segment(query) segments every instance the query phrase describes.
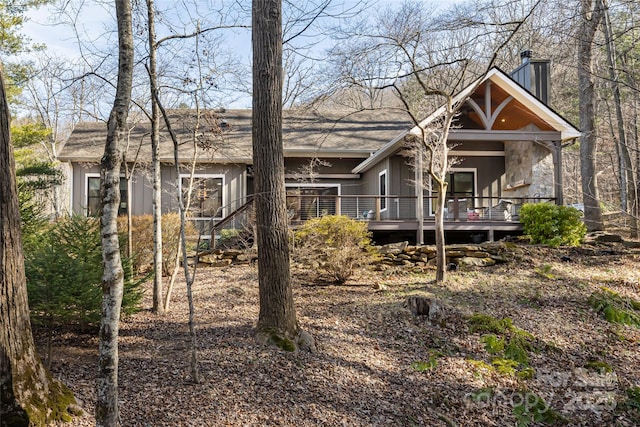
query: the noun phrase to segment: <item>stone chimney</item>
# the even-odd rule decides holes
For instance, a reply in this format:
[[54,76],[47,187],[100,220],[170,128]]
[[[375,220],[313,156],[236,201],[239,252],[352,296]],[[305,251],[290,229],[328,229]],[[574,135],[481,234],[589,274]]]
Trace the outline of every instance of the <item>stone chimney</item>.
[[550,93],[550,60],[533,59],[533,52],[530,50],[523,50],[520,55],[522,63],[510,73],[510,76],[518,83],[544,103],[548,105]]

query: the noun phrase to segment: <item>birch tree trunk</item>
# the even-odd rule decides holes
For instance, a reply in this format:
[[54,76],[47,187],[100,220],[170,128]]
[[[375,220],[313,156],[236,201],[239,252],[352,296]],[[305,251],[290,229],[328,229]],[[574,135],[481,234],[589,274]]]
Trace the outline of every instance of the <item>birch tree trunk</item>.
[[131,5],[129,0],[115,0],[118,28],[119,52],[118,79],[115,99],[108,122],[105,149],[101,164],[101,227],[103,262],[104,271],[102,281],[103,298],[102,305],[102,316],[99,335],[99,369],[97,387],[96,420],[98,426],[116,427],[118,423],[118,339],[120,312],[123,290],[124,277],[120,254],[117,225],[117,217],[120,200],[119,183],[120,179],[121,157],[120,148],[123,144],[131,95],[133,68],[133,42]]
[[152,93],[151,101],[152,105],[151,122],[151,137],[153,180],[153,230],[154,235],[153,248],[153,266],[154,270],[153,289],[153,302],[152,311],[158,314],[163,314],[165,310],[163,299],[162,252],[163,248],[162,235],[162,200],[161,173],[159,138],[159,122],[160,120],[157,101],[158,95],[157,74],[156,55],[157,49],[155,27],[154,0],[146,0],[148,16],[149,72],[150,89]]
[[0,379],[0,426],[13,426],[30,425],[43,426],[47,423],[69,417],[67,409],[70,404],[76,404],[72,392],[52,377],[42,364],[36,353],[30,322],[20,223],[20,217],[13,151],[11,146],[9,108],[7,104],[2,67],[0,63],[0,237],[0,308]]
[[269,334],[273,341],[273,333],[283,338],[293,339],[298,334],[298,328],[290,280],[288,227],[286,211],[284,177],[284,163],[282,139],[282,5],[281,0],[253,0],[252,15],[253,75],[253,122],[252,131],[254,166],[255,199],[258,253],[259,285],[259,303],[260,307],[257,331]]
[[595,157],[597,150],[597,137],[595,128],[594,85],[592,74],[592,47],[596,31],[602,16],[602,11],[593,0],[581,0],[581,8],[582,20],[579,31],[578,66],[579,94],[579,107],[580,127],[582,134],[580,143],[581,179],[585,218],[585,223],[589,231],[601,230],[604,228],[601,211],[597,183],[597,174]]

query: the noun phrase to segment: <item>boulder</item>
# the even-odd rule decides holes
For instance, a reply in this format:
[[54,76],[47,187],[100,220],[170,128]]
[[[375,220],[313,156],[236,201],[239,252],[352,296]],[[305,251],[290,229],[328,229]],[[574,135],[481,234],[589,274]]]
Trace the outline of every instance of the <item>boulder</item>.
[[409,296],[405,303],[405,307],[409,308],[414,316],[428,316],[428,320],[433,320],[439,317],[441,313],[439,312],[442,310],[442,306],[440,302],[434,298],[430,298],[421,296]]
[[384,255],[389,254],[397,255],[402,253],[408,245],[408,244],[407,240],[403,242],[395,243],[388,244],[380,247],[379,250],[380,254]]
[[206,255],[200,255],[198,259],[199,261],[200,262],[208,264],[212,264],[217,263],[219,259],[217,255],[212,254],[208,254]]
[[485,258],[467,257],[466,256],[458,259],[458,266],[478,266],[482,267],[495,265],[497,261],[489,257]]
[[606,233],[608,234],[601,234],[597,236],[596,235],[595,241],[599,243],[614,243],[623,242],[624,239],[623,239],[621,235],[615,234],[610,234]]

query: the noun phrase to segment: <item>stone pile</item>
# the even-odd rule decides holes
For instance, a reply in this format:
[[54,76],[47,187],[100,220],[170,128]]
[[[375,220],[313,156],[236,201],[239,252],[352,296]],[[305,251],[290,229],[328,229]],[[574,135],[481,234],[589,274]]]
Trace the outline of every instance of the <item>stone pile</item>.
[[[447,264],[454,264],[458,266],[490,266],[499,263],[504,263],[510,261],[510,255],[506,244],[502,242],[489,242],[480,244],[446,245]],[[380,257],[377,262],[377,266],[394,266],[423,267],[435,265],[436,249],[435,245],[428,245],[418,246],[410,245],[406,242],[400,242],[377,247]],[[217,249],[199,254],[198,262],[215,267],[224,267],[234,264],[247,264],[257,260],[257,249],[244,250],[236,249]]]
[[[470,244],[448,245],[445,247],[445,251],[447,259],[447,264],[455,264],[456,266],[490,266],[495,264],[508,262],[510,259],[506,244],[502,242],[488,242],[480,244]],[[417,267],[423,267],[436,264],[436,246],[432,245],[417,246],[409,245],[408,242],[399,242],[378,247],[381,258],[378,265]]]
[[247,264],[257,259],[257,249],[249,249],[245,250],[235,249],[217,249],[205,252],[200,254],[198,258],[199,262],[215,267],[225,267],[234,264]]

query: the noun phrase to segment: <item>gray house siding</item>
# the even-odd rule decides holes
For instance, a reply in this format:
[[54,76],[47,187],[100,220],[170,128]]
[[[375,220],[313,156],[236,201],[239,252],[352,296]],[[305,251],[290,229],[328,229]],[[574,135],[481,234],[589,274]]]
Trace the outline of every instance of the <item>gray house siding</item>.
[[[224,215],[228,214],[243,204],[246,200],[247,189],[246,184],[246,165],[220,165],[216,164],[197,168],[195,173],[199,175],[213,175],[223,177],[224,183],[223,197],[224,209]],[[72,163],[71,166],[73,170],[71,185],[72,198],[70,207],[73,212],[79,214],[86,214],[86,207],[88,191],[86,179],[90,176],[99,176],[100,168],[98,164]],[[153,191],[149,171],[142,169],[137,169],[133,175],[129,187],[131,194],[131,215],[152,214],[152,201]],[[161,173],[163,193],[162,198],[162,213],[176,212],[178,208],[176,196],[177,187],[176,171],[172,165],[162,165]],[[189,175],[189,169],[184,168],[182,173]]]
[[[193,173],[197,176],[210,175],[222,177],[224,186],[223,193],[223,209],[222,216],[225,216],[241,206],[246,202],[247,190],[247,176],[246,165],[236,165],[211,164],[198,166]],[[179,182],[176,172],[175,167],[171,165],[163,165],[162,170],[162,185],[163,189],[162,206],[163,212],[178,212],[178,205],[176,196]],[[180,172],[181,177],[187,176],[191,173],[189,168],[183,167]]]

